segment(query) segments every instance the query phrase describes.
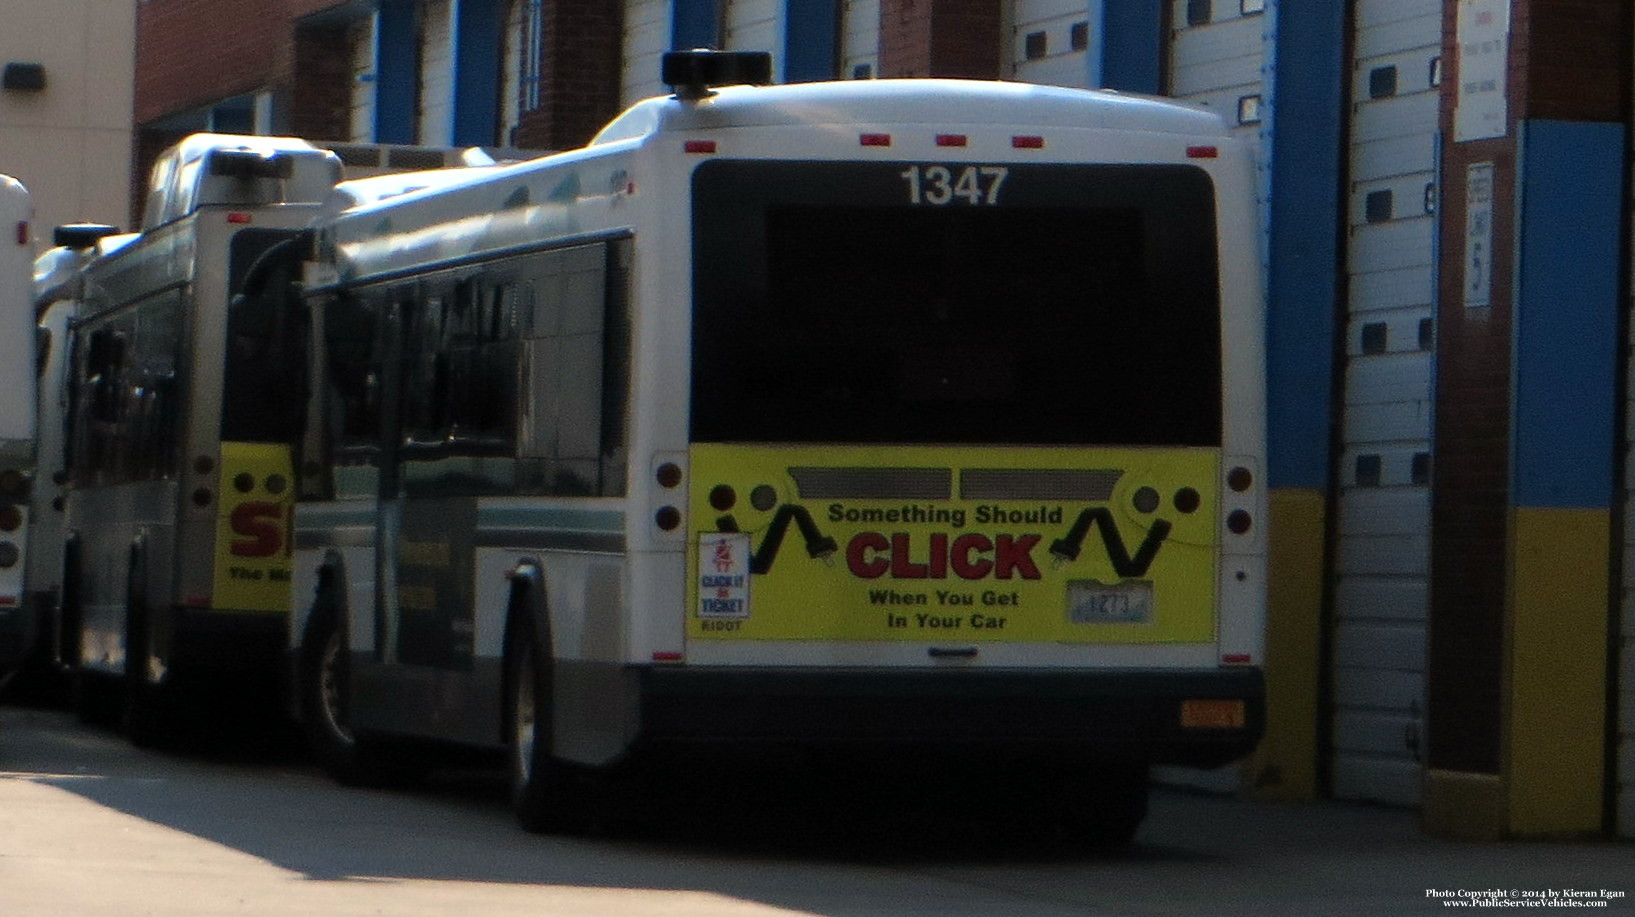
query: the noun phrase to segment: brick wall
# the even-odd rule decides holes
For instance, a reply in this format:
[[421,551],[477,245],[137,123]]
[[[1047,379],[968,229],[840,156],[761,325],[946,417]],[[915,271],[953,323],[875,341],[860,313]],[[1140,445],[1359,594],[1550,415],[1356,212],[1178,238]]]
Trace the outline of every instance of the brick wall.
[[988,0],[882,0],[880,38],[880,76],[887,78],[934,77],[984,79],[999,78],[1001,67],[1001,4]]
[[619,0],[557,0],[544,8],[546,45],[541,63],[541,107],[522,114],[514,144],[527,149],[558,150],[582,146],[620,110],[623,3]]
[[292,63],[291,27],[288,3],[263,0],[150,0],[138,6],[134,121],[139,125],[236,95],[287,83]]
[[[1427,666],[1428,765],[1435,769],[1499,774],[1502,763],[1500,727],[1506,666],[1504,641],[1509,584],[1512,418],[1515,381],[1512,377],[1517,230],[1518,130],[1523,119],[1624,121],[1628,110],[1627,40],[1631,30],[1627,5],[1589,0],[1512,0],[1507,92],[1509,129],[1504,137],[1455,142],[1454,109],[1460,76],[1456,0],[1444,3],[1442,130],[1443,134],[1437,371],[1431,562],[1431,605]],[[1493,164],[1491,306],[1466,308],[1467,170],[1479,162]]]
[[1546,4],[1533,0],[1522,8],[1528,15],[1528,29],[1518,37],[1525,42],[1518,50],[1526,62],[1526,117],[1555,120],[1620,122],[1630,109],[1627,46],[1631,35],[1630,4],[1595,0],[1554,0]]
[[350,116],[352,69],[350,36],[345,24],[297,29],[294,34],[294,51],[288,110],[288,133],[310,140],[349,140],[351,129]]

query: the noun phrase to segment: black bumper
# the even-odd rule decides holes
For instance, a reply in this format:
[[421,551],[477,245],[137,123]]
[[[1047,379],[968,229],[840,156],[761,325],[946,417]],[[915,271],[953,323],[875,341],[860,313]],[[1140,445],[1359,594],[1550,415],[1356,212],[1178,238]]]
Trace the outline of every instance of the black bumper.
[[258,679],[279,677],[288,645],[288,615],[280,613],[229,611],[188,607],[173,607],[165,656],[169,666],[193,672]]
[[[1200,767],[1216,767],[1251,752],[1265,728],[1264,677],[1257,667],[1239,667],[1204,670],[903,670],[750,668],[677,666],[648,668],[641,673],[639,740],[644,744],[937,745],[980,745],[1013,749],[1026,746]],[[1183,725],[1183,701],[1242,701],[1242,724]]]

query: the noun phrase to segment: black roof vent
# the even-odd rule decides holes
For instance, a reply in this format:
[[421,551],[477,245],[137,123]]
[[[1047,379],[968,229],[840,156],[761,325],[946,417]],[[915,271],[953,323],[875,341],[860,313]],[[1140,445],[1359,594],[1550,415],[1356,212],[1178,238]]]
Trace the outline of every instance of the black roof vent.
[[91,223],[75,223],[57,226],[53,232],[53,242],[55,246],[77,249],[88,249],[94,247],[101,238],[119,233],[119,228],[110,225]]
[[729,52],[701,49],[697,50],[668,52],[662,57],[661,74],[662,82],[672,87],[677,98],[690,101],[705,98],[712,94],[710,87],[728,85],[769,85],[772,81],[771,55],[766,52]]

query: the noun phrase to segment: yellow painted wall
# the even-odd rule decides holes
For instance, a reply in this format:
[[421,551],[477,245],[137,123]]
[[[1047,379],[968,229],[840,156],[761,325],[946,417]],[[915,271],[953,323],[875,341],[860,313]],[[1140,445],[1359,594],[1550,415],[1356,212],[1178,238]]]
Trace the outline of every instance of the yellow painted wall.
[[1308,800],[1317,798],[1317,733],[1323,584],[1326,500],[1316,491],[1285,489],[1270,492],[1266,668],[1268,710],[1266,737],[1244,768],[1254,798],[1271,801]]
[[1596,835],[1601,829],[1605,781],[1603,752],[1606,739],[1606,652],[1608,631],[1610,515],[1606,509],[1517,508],[1512,518],[1511,613],[1506,645],[1509,656],[1503,762],[1510,837],[1564,837]]

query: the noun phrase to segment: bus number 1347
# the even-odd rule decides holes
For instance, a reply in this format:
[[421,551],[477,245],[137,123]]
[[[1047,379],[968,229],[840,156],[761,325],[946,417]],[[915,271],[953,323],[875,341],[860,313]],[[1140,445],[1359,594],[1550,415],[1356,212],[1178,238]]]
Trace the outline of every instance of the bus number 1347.
[[957,202],[973,205],[994,205],[998,203],[999,191],[1008,174],[1008,168],[999,166],[966,166],[962,168],[939,165],[913,165],[899,175],[907,182],[910,204],[930,204],[939,206]]

